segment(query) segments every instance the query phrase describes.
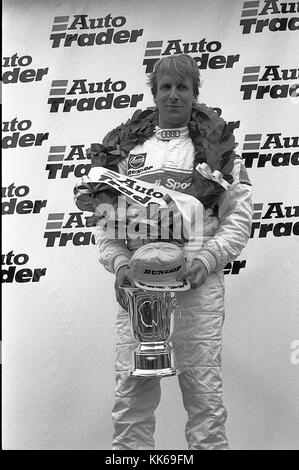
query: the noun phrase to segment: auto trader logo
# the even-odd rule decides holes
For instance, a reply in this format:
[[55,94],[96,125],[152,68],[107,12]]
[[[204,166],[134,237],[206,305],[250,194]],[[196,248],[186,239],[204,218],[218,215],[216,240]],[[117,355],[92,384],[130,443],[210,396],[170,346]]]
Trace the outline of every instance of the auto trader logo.
[[[261,66],[251,66],[245,67],[242,79],[240,90],[243,94],[242,100],[260,99],[269,98],[273,99],[284,98],[298,98],[299,94],[299,68],[281,69],[279,65],[265,65],[262,70]],[[298,79],[298,83],[288,83],[291,81]],[[260,84],[260,82],[267,82],[264,84]]]
[[42,68],[24,68],[32,64],[33,57],[29,55],[20,56],[16,53],[10,57],[3,57],[2,62],[2,66],[4,69],[2,76],[2,80],[3,84],[14,84],[19,82],[23,84],[28,83],[35,81],[39,81],[43,80],[48,73],[50,67]]
[[164,43],[162,40],[147,41],[143,64],[146,66],[145,73],[150,73],[153,71],[154,65],[160,58],[162,56],[166,56],[174,54],[180,54],[184,53],[191,54],[201,53],[201,55],[196,55],[192,57],[197,63],[199,69],[206,69],[208,68],[213,69],[232,68],[235,63],[239,61],[240,54],[232,55],[214,55],[221,49],[222,45],[221,42],[215,40],[211,41],[207,41],[205,37],[199,41],[191,42],[184,42],[180,39],[171,39]]
[[98,18],[89,18],[87,14],[82,14],[70,16],[56,16],[53,21],[52,32],[50,39],[52,42],[52,48],[65,47],[71,47],[75,45],[82,47],[98,45],[116,44],[133,43],[143,34],[143,29],[136,30],[118,29],[124,26],[127,20],[124,16],[118,16],[112,17],[110,13],[104,17]]
[[[60,111],[65,112],[69,112],[74,110],[81,111],[101,110],[114,108],[117,109],[123,109],[129,107],[136,107],[139,102],[143,100],[144,94],[134,94],[130,95],[124,94],[118,94],[126,88],[127,84],[124,80],[112,81],[110,77],[104,81],[94,82],[89,82],[85,79],[75,79],[70,82],[67,80],[52,80],[51,87],[49,94],[48,104],[50,105],[50,113],[55,113]],[[70,98],[65,96],[70,94]],[[82,97],[83,94],[87,96]]]
[[3,121],[2,126],[2,132],[6,133],[2,139],[2,149],[9,149],[13,148],[20,147],[24,148],[34,146],[41,146],[49,137],[49,132],[44,133],[37,133],[27,132],[32,125],[32,121],[28,119],[20,120],[16,117],[9,121]]
[[1,256],[2,260],[3,269],[1,269],[1,279],[2,283],[23,283],[34,282],[32,283],[40,282],[41,278],[46,275],[47,269],[46,267],[40,268],[29,268],[28,266],[24,267],[28,263],[29,259],[29,255],[25,253],[21,253],[15,254],[13,250]]
[[[68,214],[62,213],[49,213],[44,236],[47,241],[45,247],[64,247],[68,245],[79,246],[95,244],[93,232],[89,231],[83,231],[86,227],[86,220],[84,221],[82,212],[73,212]],[[82,229],[79,231],[75,229]]]
[[63,179],[67,178],[71,175],[76,177],[81,178],[89,173],[91,167],[90,158],[84,154],[84,150],[85,146],[83,144],[79,145],[71,145],[69,150],[65,145],[51,146],[49,151],[48,160],[46,166],[46,170],[48,173],[48,179]]
[[242,34],[258,33],[262,33],[265,31],[275,32],[280,31],[295,31],[299,29],[299,17],[294,15],[299,12],[299,6],[298,2],[281,2],[278,0],[264,0],[263,2],[259,1],[244,1],[240,24],[242,28]]
[[264,168],[270,164],[274,167],[286,167],[291,165],[298,166],[299,164],[299,136],[283,136],[280,132],[268,133],[266,137],[261,134],[246,134],[245,137],[243,147],[242,157],[247,168],[252,168],[253,166],[257,168]]
[[267,205],[263,203],[254,203],[253,207],[254,211],[250,237],[265,238],[271,233],[274,237],[282,237],[295,235],[299,235],[299,221],[294,218],[299,218],[299,206],[286,206],[281,202],[269,202]]
[[30,194],[29,193],[31,188],[26,185],[15,186],[13,182],[9,186],[3,187],[1,188],[2,192],[2,196],[3,202],[1,203],[2,209],[1,211],[2,215],[11,215],[18,214],[22,215],[27,214],[40,214],[41,210],[47,206],[47,200],[32,200],[30,195],[28,199],[23,199]]

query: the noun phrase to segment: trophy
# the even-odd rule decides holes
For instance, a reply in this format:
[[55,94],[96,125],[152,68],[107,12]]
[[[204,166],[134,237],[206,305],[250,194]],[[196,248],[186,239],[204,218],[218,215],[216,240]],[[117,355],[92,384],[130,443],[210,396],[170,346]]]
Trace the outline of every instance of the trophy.
[[174,294],[168,291],[164,292],[153,291],[151,292],[137,288],[123,287],[126,296],[130,318],[132,332],[139,345],[134,352],[134,370],[131,371],[130,375],[140,377],[156,377],[171,376],[177,374],[172,365],[172,349],[168,342],[170,336],[172,331],[173,317],[177,304]]
[[173,328],[173,317],[178,308],[175,292],[190,289],[190,282],[183,280],[178,281],[176,277],[185,267],[185,256],[180,247],[172,243],[162,242],[146,243],[135,251],[130,261],[129,268],[130,275],[135,287],[123,286],[133,334],[139,345],[134,354],[134,368],[130,375],[138,377],[159,377],[176,375],[176,372],[172,364],[172,350],[169,341]]

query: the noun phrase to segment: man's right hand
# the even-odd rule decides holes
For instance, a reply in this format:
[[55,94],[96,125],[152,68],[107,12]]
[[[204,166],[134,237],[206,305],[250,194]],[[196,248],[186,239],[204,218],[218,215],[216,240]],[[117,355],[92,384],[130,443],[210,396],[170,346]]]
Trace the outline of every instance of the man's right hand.
[[116,299],[123,309],[127,310],[127,304],[125,294],[123,290],[122,291],[121,286],[129,286],[134,287],[134,282],[130,277],[128,265],[125,265],[120,267],[117,271],[114,286],[116,295]]

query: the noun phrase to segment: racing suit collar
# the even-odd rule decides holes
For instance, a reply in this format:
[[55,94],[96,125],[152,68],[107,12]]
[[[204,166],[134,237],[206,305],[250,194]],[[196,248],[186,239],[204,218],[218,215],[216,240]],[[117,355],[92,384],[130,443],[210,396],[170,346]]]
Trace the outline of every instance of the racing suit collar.
[[160,140],[167,141],[174,139],[183,138],[185,138],[189,136],[189,131],[187,126],[179,128],[176,128],[162,129],[158,126],[156,126],[155,130],[155,134],[156,138]]

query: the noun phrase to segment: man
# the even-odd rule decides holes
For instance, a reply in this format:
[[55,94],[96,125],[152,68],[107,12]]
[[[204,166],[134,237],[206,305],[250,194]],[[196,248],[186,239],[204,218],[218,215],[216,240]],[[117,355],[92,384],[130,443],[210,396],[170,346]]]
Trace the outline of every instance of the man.
[[[251,186],[241,159],[234,154],[233,145],[225,161],[233,155],[228,188],[210,199],[210,204],[203,198],[204,209],[203,222],[203,246],[194,256],[190,265],[180,277],[190,281],[192,290],[176,294],[182,314],[175,322],[173,341],[179,383],[182,393],[183,403],[188,415],[185,433],[189,449],[228,449],[228,443],[225,431],[226,411],[222,399],[221,364],[221,332],[224,319],[224,283],[222,270],[226,264],[236,258],[248,241],[252,217]],[[142,180],[168,187],[175,181],[177,190],[188,192],[192,186],[195,160],[201,154],[200,162],[209,161],[209,152],[213,150],[213,146],[229,140],[224,121],[212,110],[203,105],[199,114],[199,127],[207,125],[207,130],[220,123],[222,134],[218,139],[216,131],[206,138],[208,131],[196,133],[190,139],[192,110],[196,105],[200,83],[198,67],[190,56],[183,54],[164,58],[157,62],[149,81],[158,113],[158,127],[152,136],[132,149],[127,159],[119,164],[119,171],[126,174],[133,159],[141,154],[145,159],[145,164],[137,176]],[[110,240],[97,228],[95,235],[100,254],[100,260],[108,271],[115,273],[115,289],[118,302],[122,305],[117,320],[116,397],[112,415],[115,429],[113,444],[113,449],[154,449],[155,411],[160,399],[160,378],[131,378],[128,373],[132,366],[132,351],[137,347],[130,330],[129,318],[122,295],[121,286],[130,279],[128,267],[132,253],[138,246],[134,240]],[[176,132],[164,132],[168,129]]]

